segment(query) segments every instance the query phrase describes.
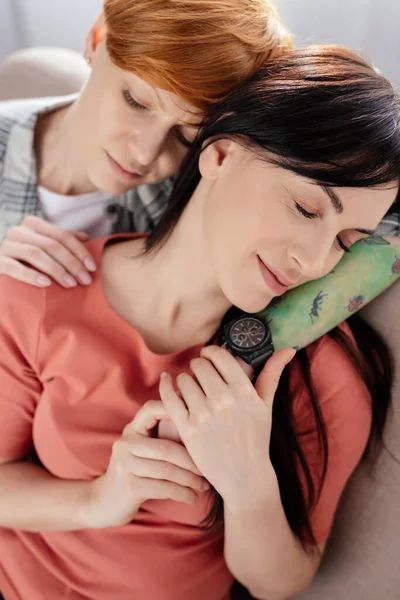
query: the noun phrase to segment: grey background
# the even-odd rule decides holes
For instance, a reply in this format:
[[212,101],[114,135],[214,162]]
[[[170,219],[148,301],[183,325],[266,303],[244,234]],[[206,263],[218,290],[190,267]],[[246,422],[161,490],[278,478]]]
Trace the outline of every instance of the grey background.
[[[400,46],[399,37],[400,15],[400,0],[274,0],[284,19],[295,36],[296,45],[307,43],[340,43],[348,46],[364,55],[400,88]],[[0,0],[0,61],[10,52],[20,48],[32,46],[61,46],[82,51],[86,32],[101,9],[102,4],[101,0]]]

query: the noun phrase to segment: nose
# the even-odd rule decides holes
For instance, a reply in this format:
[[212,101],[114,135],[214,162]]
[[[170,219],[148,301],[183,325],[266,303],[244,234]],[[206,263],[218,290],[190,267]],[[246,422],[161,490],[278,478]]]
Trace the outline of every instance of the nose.
[[162,130],[162,128],[152,126],[138,132],[136,135],[130,137],[129,144],[132,150],[132,154],[136,160],[141,165],[146,167],[155,162],[161,153],[166,142],[168,132]]
[[308,280],[318,279],[329,273],[341,257],[339,252],[334,252],[334,238],[326,236],[318,240],[312,236],[308,236],[291,247],[290,252],[290,260],[295,264],[297,272],[300,272],[302,277]]

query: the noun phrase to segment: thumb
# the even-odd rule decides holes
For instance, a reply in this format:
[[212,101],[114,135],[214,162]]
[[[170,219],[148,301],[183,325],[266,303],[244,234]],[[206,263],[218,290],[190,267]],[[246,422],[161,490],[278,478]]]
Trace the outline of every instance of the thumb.
[[276,390],[278,386],[281,374],[286,365],[292,360],[296,352],[293,348],[285,348],[272,355],[259,375],[255,384],[255,388],[259,396],[264,400],[265,404],[272,406]]

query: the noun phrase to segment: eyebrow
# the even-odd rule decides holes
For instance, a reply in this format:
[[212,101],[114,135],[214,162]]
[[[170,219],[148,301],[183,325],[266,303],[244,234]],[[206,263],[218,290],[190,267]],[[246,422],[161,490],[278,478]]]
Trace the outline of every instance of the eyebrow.
[[[334,209],[336,213],[341,214],[343,211],[343,206],[340,199],[337,195],[333,190],[333,189],[328,186],[322,186],[321,187],[328,196]],[[354,231],[367,235],[373,235],[375,232],[375,230],[371,230],[358,228]]]
[[[156,87],[150,83],[145,82],[152,88],[152,89],[157,97],[158,100],[163,111],[166,112],[165,106],[159,93]],[[197,123],[186,123],[183,121],[179,122],[182,127],[191,127],[195,129],[200,129],[198,128],[202,126],[203,120],[202,120]]]
[[332,205],[336,213],[341,214],[343,211],[343,206],[340,199],[331,187],[323,185],[320,185],[321,189],[326,193],[329,198]]
[[[152,85],[152,84],[148,83],[148,84],[153,90],[156,95],[161,107],[165,112],[167,110],[166,109],[161,97],[158,92],[157,88]],[[181,121],[181,126],[185,127],[194,128],[199,128],[202,123],[202,119],[200,122],[196,123],[188,123]]]

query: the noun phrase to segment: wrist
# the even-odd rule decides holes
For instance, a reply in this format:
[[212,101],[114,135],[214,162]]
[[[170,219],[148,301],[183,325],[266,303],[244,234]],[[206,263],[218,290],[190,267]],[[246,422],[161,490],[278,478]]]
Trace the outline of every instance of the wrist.
[[258,472],[257,476],[250,481],[248,479],[244,484],[236,485],[234,490],[229,494],[223,496],[225,511],[233,515],[248,514],[253,511],[257,511],[263,509],[276,499],[277,495],[280,498],[279,486],[276,474],[271,464],[268,468]]
[[93,480],[82,482],[82,492],[80,502],[77,507],[74,517],[79,528],[80,529],[94,529],[102,526],[96,523],[99,521],[97,515],[95,498],[96,498],[95,490],[97,481],[98,478]]
[[125,525],[131,521],[135,516],[144,500],[135,499],[131,494],[127,495],[115,493],[115,489],[110,488],[107,479],[107,473],[106,473],[88,482],[84,500],[81,505],[77,518],[84,529],[100,529]]

